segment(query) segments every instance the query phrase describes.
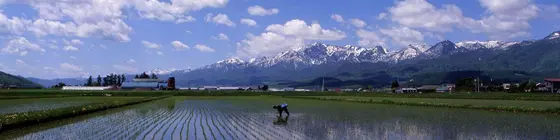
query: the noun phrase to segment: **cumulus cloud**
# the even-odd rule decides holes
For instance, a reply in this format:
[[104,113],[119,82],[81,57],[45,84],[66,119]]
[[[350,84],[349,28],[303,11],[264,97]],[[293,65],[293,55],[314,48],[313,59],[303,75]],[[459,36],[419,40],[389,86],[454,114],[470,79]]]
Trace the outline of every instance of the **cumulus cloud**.
[[240,23],[241,21],[241,23],[246,25],[249,26],[256,26],[257,25],[256,21],[255,21],[251,19],[241,19]]
[[195,47],[197,49],[202,52],[215,52],[215,51],[214,49],[209,47],[205,45],[200,44],[196,44]]
[[309,26],[305,21],[297,19],[289,21],[282,25],[280,24],[276,24],[270,25],[266,28],[266,32],[259,34],[261,35],[256,36],[252,34],[248,34],[246,39],[238,43],[237,54],[241,57],[251,57],[273,55],[283,51],[303,46],[307,41],[337,40],[340,40],[346,37],[345,33],[339,30],[335,30],[323,29],[319,23],[311,23]]
[[83,71],[82,68],[76,65],[71,64],[67,63],[62,63],[59,65],[62,70],[72,71],[76,72],[80,72]]
[[352,25],[358,28],[362,28],[368,25],[363,21],[359,19],[355,18],[353,19],[351,19],[350,22]]
[[141,42],[145,47],[153,49],[157,49],[161,48],[161,45],[147,41],[141,41]]
[[177,24],[189,22],[193,22],[197,20],[195,18],[191,16],[188,16],[183,18],[178,19],[175,23]]
[[342,22],[340,23],[344,22],[344,18],[340,15],[336,14],[332,14],[334,15],[331,15],[331,19],[332,19],[338,22]]
[[212,22],[218,24],[226,25],[227,26],[234,27],[236,24],[231,21],[226,14],[218,14],[215,16],[214,17],[212,13],[208,13],[205,18],[206,21],[208,22]]
[[392,38],[393,45],[397,45],[406,46],[412,44],[425,44],[424,41],[424,36],[421,32],[411,29],[407,27],[392,27],[394,28],[386,29],[380,29],[381,33]]
[[121,65],[113,65],[113,68],[118,71],[123,72],[128,72],[133,73],[138,72],[138,68],[133,67],[129,66]]
[[171,44],[175,49],[176,50],[185,50],[191,48],[187,45],[182,43],[183,42],[177,41],[172,41]]
[[218,8],[226,6],[229,0],[171,0],[171,2],[165,2],[157,0],[135,0],[133,4],[134,8],[138,11],[139,15],[144,18],[149,19],[164,21],[173,21],[178,20],[175,22],[180,22],[181,19],[188,19],[188,17],[182,17],[187,13],[192,11],[196,11],[200,10],[204,8]]
[[137,62],[133,59],[130,59],[125,62],[128,64],[133,64]]
[[368,31],[361,29],[357,31],[356,30],[356,35],[361,39],[357,42],[360,46],[369,47],[380,46],[384,46],[386,45],[385,40],[376,33],[372,31]]
[[21,53],[19,54],[23,56],[25,55],[30,51],[45,52],[47,51],[38,45],[31,42],[25,38],[23,37],[18,37],[20,38],[13,39],[8,42],[5,47],[1,49],[1,52],[12,54],[15,53]]
[[69,45],[65,46],[63,48],[64,51],[78,51],[79,49],[73,46]]
[[378,19],[388,19],[399,24],[401,26],[415,29],[426,30],[432,33],[438,33],[451,32],[455,28],[465,28],[474,33],[486,33],[492,39],[500,39],[504,40],[531,35],[528,30],[531,28],[530,21],[536,18],[540,15],[550,15],[550,13],[556,13],[553,6],[540,6],[535,4],[530,0],[479,0],[480,5],[487,10],[480,19],[476,19],[464,16],[460,8],[455,5],[449,4],[445,4],[440,7],[435,6],[425,0],[405,0],[395,2],[394,6],[389,8],[387,12],[382,13],[378,15]]
[[220,33],[218,36],[212,37],[217,40],[221,40],[228,41],[229,39],[229,37],[223,33]]
[[262,16],[278,14],[279,12],[280,11],[276,8],[266,9],[260,6],[256,5],[254,6],[252,6],[248,8],[248,13],[251,15],[258,16]]
[[22,60],[18,59],[15,60],[16,65],[21,66],[28,66],[28,64]]
[[155,54],[163,56],[164,55],[163,52],[159,51]]

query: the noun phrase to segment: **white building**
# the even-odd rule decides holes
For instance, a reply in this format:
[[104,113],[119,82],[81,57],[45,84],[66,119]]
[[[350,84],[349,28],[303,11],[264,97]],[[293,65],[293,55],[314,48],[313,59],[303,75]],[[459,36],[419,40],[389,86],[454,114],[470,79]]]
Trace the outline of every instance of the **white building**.
[[238,90],[241,88],[237,87],[219,87],[218,90]]
[[79,90],[88,91],[86,90],[94,91],[103,90],[107,90],[111,88],[110,86],[103,87],[93,86],[64,86],[63,85],[62,90]]

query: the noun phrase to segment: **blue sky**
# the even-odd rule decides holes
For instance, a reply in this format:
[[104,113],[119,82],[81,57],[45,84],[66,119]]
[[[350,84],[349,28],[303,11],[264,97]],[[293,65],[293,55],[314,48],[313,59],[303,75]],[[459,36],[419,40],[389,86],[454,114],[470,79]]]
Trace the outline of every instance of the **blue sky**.
[[0,71],[27,77],[54,78],[81,77],[87,75],[104,75],[110,73],[137,73],[157,68],[166,69],[185,69],[202,67],[220,60],[235,57],[245,59],[261,56],[268,56],[313,42],[321,42],[338,45],[356,45],[366,47],[380,45],[392,50],[397,50],[409,44],[433,44],[445,39],[456,42],[467,40],[492,40],[515,41],[543,38],[553,31],[560,30],[560,18],[559,1],[553,0],[398,0],[353,0],[349,1],[333,0],[309,1],[295,0],[159,0],[81,0],[77,1],[57,0],[0,0],[1,9],[0,24]]

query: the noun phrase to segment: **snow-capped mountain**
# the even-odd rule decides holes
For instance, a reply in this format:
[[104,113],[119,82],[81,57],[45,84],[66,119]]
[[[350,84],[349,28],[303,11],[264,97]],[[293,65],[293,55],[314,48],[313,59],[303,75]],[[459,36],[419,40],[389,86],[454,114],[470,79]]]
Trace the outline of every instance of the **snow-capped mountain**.
[[151,73],[158,75],[163,75],[171,73],[179,69],[173,69],[175,68],[169,69],[166,70],[166,69],[157,68],[150,71],[145,72],[148,74],[153,74]]
[[412,59],[423,54],[427,49],[428,46],[426,45],[409,45],[409,46],[401,50],[390,54],[389,59],[393,62],[398,62],[400,61]]
[[519,43],[517,42],[489,41],[485,42],[479,41],[464,41],[456,44],[448,40],[445,40],[432,46],[424,45],[410,45],[400,50],[392,52],[381,46],[377,46],[370,48],[361,47],[349,45],[341,46],[331,45],[319,43],[315,43],[297,48],[277,54],[277,56],[252,58],[247,61],[242,60],[236,57],[223,60],[211,65],[206,66],[200,69],[212,69],[219,68],[225,71],[241,68],[252,67],[263,68],[276,66],[291,67],[296,69],[309,66],[333,63],[342,62],[360,63],[365,62],[377,63],[378,62],[397,63],[404,60],[409,60],[424,56],[421,58],[436,58],[440,56],[454,54],[460,52],[471,51],[484,48],[492,49],[495,48],[502,50],[507,47]]
[[428,57],[429,58],[436,58],[443,55],[448,55],[467,50],[465,48],[461,48],[456,45],[452,42],[448,40],[443,40],[445,41],[440,42],[433,46],[429,49],[424,52],[424,55]]
[[509,46],[514,45],[519,43],[517,42],[508,42],[493,40],[491,41],[485,41],[487,42],[481,41],[464,41],[456,43],[456,46],[467,49],[468,50],[475,50],[484,48],[489,49],[507,49]]
[[548,36],[544,38],[547,40],[549,40],[553,42],[554,43],[560,43],[560,31],[557,31],[552,33]]

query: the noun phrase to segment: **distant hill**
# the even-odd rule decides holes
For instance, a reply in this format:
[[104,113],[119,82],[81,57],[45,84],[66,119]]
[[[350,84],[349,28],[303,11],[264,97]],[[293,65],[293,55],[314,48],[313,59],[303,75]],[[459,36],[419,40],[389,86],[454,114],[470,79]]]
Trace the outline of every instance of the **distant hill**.
[[33,82],[25,78],[20,76],[16,76],[3,72],[0,71],[0,84],[5,85],[15,85],[19,87],[28,88],[41,88],[44,87],[39,84]]
[[86,81],[86,79],[78,78],[71,78],[53,79],[42,79],[30,77],[26,79],[28,79],[29,80],[39,84],[45,87],[50,87],[55,85],[61,82],[66,84],[67,85],[80,85],[85,83]]

